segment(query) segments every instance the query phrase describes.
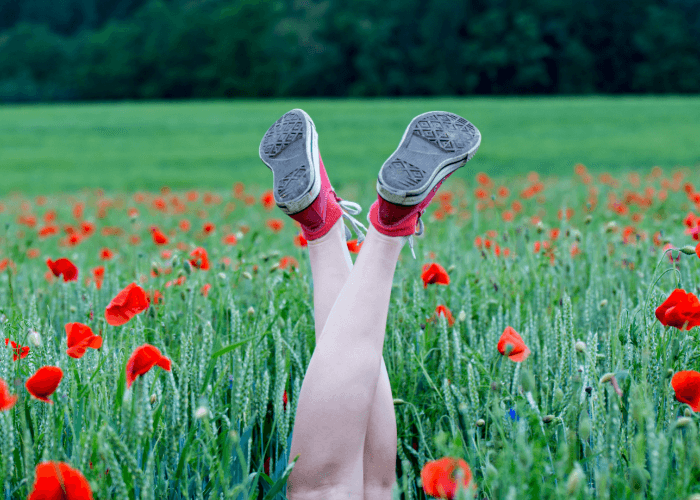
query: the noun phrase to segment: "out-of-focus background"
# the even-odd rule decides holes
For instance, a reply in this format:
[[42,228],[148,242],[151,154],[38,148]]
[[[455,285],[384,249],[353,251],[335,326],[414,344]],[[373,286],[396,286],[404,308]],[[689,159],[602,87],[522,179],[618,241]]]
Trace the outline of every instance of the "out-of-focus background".
[[92,187],[126,190],[144,188],[230,185],[237,180],[265,184],[271,177],[256,155],[261,136],[280,115],[294,107],[303,107],[316,122],[324,162],[333,169],[334,183],[363,182],[374,177],[383,160],[393,151],[411,117],[428,110],[447,110],[463,115],[481,129],[483,140],[476,168],[495,176],[536,170],[542,173],[570,172],[574,163],[583,163],[594,171],[677,166],[698,167],[700,155],[700,0],[573,1],[335,0],[315,1],[177,0],[0,0],[0,190],[36,193]]

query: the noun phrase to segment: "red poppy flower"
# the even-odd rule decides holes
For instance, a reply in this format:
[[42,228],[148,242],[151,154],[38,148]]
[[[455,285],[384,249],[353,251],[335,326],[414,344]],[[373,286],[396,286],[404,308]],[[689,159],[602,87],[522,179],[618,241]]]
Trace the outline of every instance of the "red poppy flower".
[[83,221],[81,224],[81,231],[83,236],[89,236],[94,233],[95,228],[94,224],[88,221]]
[[694,412],[700,411],[700,373],[691,370],[678,372],[673,376],[671,381],[675,394],[676,399],[681,402],[689,404]]
[[270,210],[274,207],[275,203],[273,192],[272,190],[267,190],[261,197],[261,202],[263,206],[266,210]]
[[210,222],[206,222],[203,226],[203,231],[205,234],[209,234],[215,230],[215,226],[214,224]]
[[148,372],[152,367],[156,365],[168,371],[171,369],[171,361],[167,357],[163,356],[157,348],[149,344],[145,344],[135,349],[128,361],[126,368],[126,372],[127,386],[130,387],[136,378]]
[[40,229],[38,233],[41,238],[46,238],[46,237],[54,235],[58,233],[58,227],[54,225],[46,225]]
[[142,312],[148,307],[149,303],[144,290],[135,283],[131,283],[121,291],[112,300],[105,310],[105,314],[108,324],[115,326],[123,325],[136,315]]
[[54,261],[47,259],[47,265],[55,276],[63,275],[63,279],[65,282],[72,281],[77,281],[78,273],[78,269],[71,261],[66,258],[59,258],[58,260]]
[[16,403],[18,399],[18,395],[11,395],[9,392],[9,386],[4,380],[0,378],[0,411],[6,411],[12,408]]
[[164,288],[168,288],[174,285],[179,285],[177,286],[184,284],[186,278],[184,275],[177,278],[178,279],[167,281]]
[[421,477],[424,491],[428,495],[443,499],[454,499],[458,487],[457,478],[457,472],[461,469],[463,473],[463,481],[460,486],[463,488],[468,488],[472,480],[472,474],[468,465],[464,460],[448,457],[426,463],[421,471]]
[[286,390],[284,390],[283,397],[283,411],[284,409],[286,412],[286,407],[288,402],[288,398],[287,395]]
[[295,246],[300,247],[307,247],[308,243],[304,236],[302,234],[298,234],[298,235],[294,237],[293,242]]
[[440,265],[436,263],[432,263],[430,264],[425,264],[423,267],[422,274],[421,276],[424,283],[424,288],[427,288],[427,284],[441,284],[448,285],[450,281],[449,282],[449,277],[445,269]]
[[665,301],[656,309],[655,313],[658,320],[665,326],[672,326],[681,329],[689,330],[695,326],[700,326],[700,302],[694,294],[688,293],[681,289],[675,289]]
[[205,297],[207,297],[209,292],[211,288],[211,284],[207,283],[201,288],[201,294]]
[[92,274],[95,282],[97,290],[101,289],[104,278],[104,272],[105,270],[103,266],[99,266],[92,269]]
[[9,343],[14,351],[13,357],[13,361],[17,361],[18,359],[22,359],[26,358],[29,352],[30,348],[26,346],[21,346],[16,343],[8,338],[6,338],[5,343],[6,347]]
[[203,270],[207,270],[210,268],[209,264],[208,255],[205,249],[201,247],[196,247],[190,254],[191,259],[189,261],[192,266],[199,269]]
[[44,366],[38,370],[26,381],[25,386],[30,394],[37,399],[53,404],[53,402],[47,397],[55,392],[63,376],[63,372],[60,367],[50,366]]
[[286,269],[290,267],[298,269],[299,265],[298,261],[294,258],[289,256],[284,256],[280,259],[279,264],[279,269]]
[[110,249],[105,247],[100,252],[100,259],[103,260],[109,260],[113,258],[114,254]]
[[232,246],[237,244],[237,239],[235,235],[236,234],[228,234],[222,240],[225,245],[230,245]]
[[153,240],[156,245],[163,245],[168,244],[169,241],[166,235],[159,230],[159,229],[155,227],[151,227],[152,235]]
[[507,346],[509,345],[513,347],[508,355],[509,359],[515,362],[522,362],[529,356],[530,351],[519,334],[511,327],[507,325],[498,342],[497,349],[501,355],[505,355]]
[[438,305],[436,308],[435,312],[438,316],[441,315],[445,317],[448,321],[449,326],[452,326],[454,324],[455,320],[451,312],[446,306],[442,305]]
[[90,327],[81,323],[68,323],[64,326],[67,334],[67,344],[68,348],[66,352],[71,357],[78,359],[82,357],[85,353],[87,348],[99,349],[102,345],[102,338],[98,336],[95,336]]
[[274,232],[279,232],[284,226],[284,224],[282,220],[278,219],[268,219],[266,222],[267,227]]
[[163,297],[162,293],[158,290],[155,290],[151,292],[147,292],[147,299],[150,305],[152,303],[155,304],[159,304],[163,302]]
[[359,252],[361,248],[364,243],[364,241],[358,244],[358,240],[357,239],[353,239],[346,242],[348,249],[350,252],[355,254],[359,253]]
[[27,500],[60,500],[64,499],[77,500],[93,500],[93,496],[88,482],[80,471],[71,467],[67,464],[62,462],[44,462],[37,465],[35,472],[35,479],[33,488]]

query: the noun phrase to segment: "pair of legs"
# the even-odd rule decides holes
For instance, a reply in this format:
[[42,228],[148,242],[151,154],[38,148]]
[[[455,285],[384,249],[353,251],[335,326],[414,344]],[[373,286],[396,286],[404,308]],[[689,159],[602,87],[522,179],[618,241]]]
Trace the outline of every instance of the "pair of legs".
[[307,240],[314,284],[316,348],[306,372],[299,396],[289,460],[299,456],[287,484],[289,500],[330,500],[351,498],[357,500],[390,500],[395,474],[397,431],[390,385],[382,354],[391,288],[399,253],[407,240],[412,247],[412,235],[422,234],[423,224],[420,218],[443,181],[472,158],[479,146],[482,137],[476,127],[458,115],[439,111],[420,114],[410,122],[397,149],[382,165],[377,178],[377,199],[370,208],[368,218],[371,223],[354,268],[347,249],[343,216],[348,219],[359,236],[358,222],[347,214],[352,205],[336,195],[327,176],[318,147],[318,135],[312,120],[303,110],[295,109],[282,116],[264,135],[259,151],[262,161],[273,171],[274,201],[286,214],[298,221]]
[[292,500],[339,499],[390,500],[392,486],[395,481],[395,464],[397,448],[397,429],[390,383],[382,355],[388,307],[395,268],[405,238],[387,236],[370,227],[354,267],[347,251],[342,217],[325,236],[309,242],[308,247],[313,277],[316,336],[316,347],[306,372],[299,397],[289,460],[300,455],[288,480],[287,496]]

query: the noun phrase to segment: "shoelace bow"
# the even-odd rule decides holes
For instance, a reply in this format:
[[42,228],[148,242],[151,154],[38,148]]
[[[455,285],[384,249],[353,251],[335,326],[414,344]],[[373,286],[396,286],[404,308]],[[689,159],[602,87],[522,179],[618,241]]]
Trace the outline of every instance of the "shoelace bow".
[[[336,200],[337,200],[342,212],[342,216],[352,227],[357,236],[357,241],[359,245],[364,241],[367,231],[367,227],[366,227],[351,215],[358,215],[361,211],[361,207],[358,203],[340,199],[336,194]],[[345,225],[346,242],[350,239],[351,235],[350,231]]]

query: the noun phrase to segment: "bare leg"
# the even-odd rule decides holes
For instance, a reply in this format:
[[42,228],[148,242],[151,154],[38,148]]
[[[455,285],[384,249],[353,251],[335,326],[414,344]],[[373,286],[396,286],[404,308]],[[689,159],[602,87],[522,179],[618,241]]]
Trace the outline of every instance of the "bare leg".
[[[317,336],[317,345],[303,382],[296,415],[290,458],[301,455],[288,481],[289,499],[322,497],[327,498],[364,498],[364,490],[375,499],[376,485],[390,489],[395,477],[396,428],[391,391],[382,356],[385,329],[392,283],[397,259],[405,240],[382,235],[371,226],[354,268],[346,275],[342,274],[350,267],[340,245],[345,245],[340,226],[336,225],[327,236],[309,243],[309,251],[314,277]],[[376,481],[359,489],[357,481],[365,472]],[[366,455],[368,459],[362,475],[358,474],[358,466]],[[391,443],[388,451],[386,445],[377,446],[373,437]],[[331,301],[333,287],[340,290],[336,301]],[[378,427],[369,426],[372,415]],[[385,391],[381,390],[380,379],[386,383]]]
[[[382,357],[381,370],[369,418],[362,462],[365,500],[389,498],[396,474],[397,432],[392,392],[386,366]],[[314,302],[316,341],[317,345],[331,309],[350,274],[352,262],[344,237],[342,217],[326,236],[309,242],[309,252],[314,282]]]

